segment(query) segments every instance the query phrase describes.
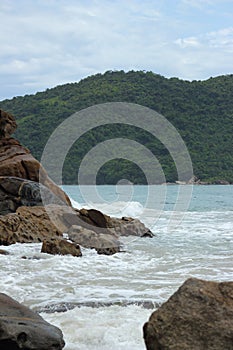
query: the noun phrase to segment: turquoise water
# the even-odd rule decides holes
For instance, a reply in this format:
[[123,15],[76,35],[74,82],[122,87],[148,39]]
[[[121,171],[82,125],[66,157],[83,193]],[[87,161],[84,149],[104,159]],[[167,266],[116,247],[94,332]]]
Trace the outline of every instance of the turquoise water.
[[[143,186],[104,186],[79,188],[75,186],[64,186],[65,191],[71,196],[74,204],[78,207],[95,207],[110,215],[117,216],[127,215],[140,218],[155,234],[154,238],[120,238],[124,245],[124,252],[110,256],[97,255],[95,251],[82,248],[83,256],[79,258],[68,256],[56,256],[40,253],[41,244],[18,244],[6,247],[10,255],[0,257],[1,281],[1,291],[36,310],[52,304],[69,303],[79,303],[82,307],[60,313],[42,314],[45,319],[61,328],[64,334],[66,343],[65,350],[144,350],[142,328],[152,311],[137,305],[137,302],[146,301],[160,304],[167,300],[187,278],[192,277],[218,281],[229,281],[233,279],[233,186],[172,186],[154,186],[150,188]],[[113,306],[94,308],[84,306],[89,302],[105,303]],[[131,305],[127,307],[120,306],[121,302]],[[24,255],[30,259],[20,259]],[[181,190],[182,197],[177,196]]]
[[[191,186],[190,192],[192,192],[191,196],[191,200],[187,210],[190,211],[218,211],[233,210],[233,185],[213,185],[199,186]],[[119,192],[118,194],[119,187],[112,185],[104,186],[82,186],[81,190],[79,186],[63,186],[64,190],[77,202],[81,205],[86,203],[91,198],[91,194],[95,191],[99,194],[100,201],[105,201],[111,203],[118,201],[119,197]],[[161,192],[166,192],[166,197],[163,209],[165,211],[173,209],[176,202],[178,193],[180,186],[176,185],[171,185],[167,186],[150,186],[149,188],[154,188],[154,192],[157,192],[159,197],[161,197]],[[140,185],[142,186],[133,186],[133,193],[129,200],[134,202],[138,202],[145,205],[148,196],[148,186]],[[130,186],[120,186],[124,192],[131,193]],[[86,191],[85,188],[89,188],[87,199],[85,197]],[[97,199],[95,195],[93,199]],[[85,192],[83,195],[82,192]],[[155,202],[156,204],[156,197]]]

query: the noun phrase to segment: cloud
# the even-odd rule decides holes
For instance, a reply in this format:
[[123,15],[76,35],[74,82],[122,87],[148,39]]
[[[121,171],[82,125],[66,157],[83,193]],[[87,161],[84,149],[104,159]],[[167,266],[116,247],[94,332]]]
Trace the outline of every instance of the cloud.
[[190,37],[186,38],[180,38],[176,40],[175,39],[175,44],[177,44],[182,48],[195,47],[199,47],[200,45],[200,41],[199,43],[198,38],[193,37]]
[[[1,78],[0,99],[34,92],[68,82],[77,81],[89,75],[108,70],[132,69],[139,70],[150,70],[166,76],[176,76],[186,79],[204,79],[211,75],[217,75],[231,72],[233,67],[232,58],[232,27],[227,25],[232,19],[219,14],[217,18],[211,14],[206,14],[207,7],[220,2],[216,0],[211,0],[207,3],[201,0],[166,2],[155,0],[146,0],[142,2],[135,0],[117,0],[113,2],[109,0],[70,1],[60,0],[23,0],[19,2],[12,0],[6,0],[0,4],[1,33],[0,74]],[[202,10],[198,9],[198,16],[187,3],[193,6],[202,5]],[[228,6],[223,11],[227,9],[230,14]]]

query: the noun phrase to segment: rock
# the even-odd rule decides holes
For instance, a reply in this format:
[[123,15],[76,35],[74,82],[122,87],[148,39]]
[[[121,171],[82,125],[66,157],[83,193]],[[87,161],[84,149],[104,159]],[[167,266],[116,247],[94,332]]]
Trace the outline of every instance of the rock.
[[52,237],[62,237],[62,231],[56,226],[51,221],[44,207],[23,207],[25,206],[17,208],[16,213],[0,216],[0,245],[8,245],[13,244],[18,242],[22,243],[37,242],[42,242],[45,238]]
[[58,328],[48,323],[40,316],[8,296],[0,292],[0,350],[17,350],[21,349],[28,350],[60,350],[65,346],[62,333]]
[[17,127],[16,121],[12,115],[2,110],[0,110],[0,139],[10,137],[10,135],[14,133]]
[[77,243],[86,248],[90,248],[96,250],[98,254],[112,255],[118,252],[120,252],[120,242],[113,236],[109,234],[103,233],[98,233],[92,230],[90,230],[81,226],[73,225],[68,231],[68,236],[70,240]]
[[129,217],[122,217],[121,219],[115,218],[110,218],[110,222],[108,223],[108,227],[113,229],[119,236],[131,236],[144,237],[148,237],[152,238],[154,235],[140,220]]
[[[101,228],[105,228],[107,230],[104,230],[106,233],[114,235],[117,237],[122,236],[128,236],[149,237],[153,237],[152,233],[140,220],[131,218],[132,217],[127,217],[117,218],[111,217],[97,210],[93,209],[88,210],[86,209],[82,209],[78,211],[78,216],[84,223],[80,226],[84,226],[88,228],[97,232],[104,232]],[[89,224],[85,226],[85,223]]]
[[195,185],[200,183],[200,179],[196,176],[194,174],[188,182],[187,180],[187,184],[195,184]]
[[229,182],[225,180],[219,180],[221,179],[213,181],[213,184],[220,185],[229,185],[230,183]]
[[17,125],[13,116],[1,110],[0,111],[0,172],[1,176],[8,176],[17,177],[37,182],[41,182],[44,186],[48,187],[51,191],[65,203],[70,206],[72,206],[68,197],[49,177],[45,170],[37,160],[33,157],[28,149],[24,147],[16,140],[9,136],[17,129]]
[[[99,254],[113,254],[120,251],[120,243],[118,239],[121,235],[132,235],[142,237],[146,236],[153,237],[151,231],[145,227],[145,225],[138,220],[130,218],[125,218],[119,219],[110,217],[101,213],[95,214],[95,221],[94,223],[92,213],[89,217],[89,211],[85,211],[85,215],[83,214],[84,210],[77,210],[65,205],[50,204],[45,207],[41,206],[21,206],[17,208],[15,213],[8,214],[0,216],[0,244],[5,245],[13,244],[17,242],[23,243],[32,242],[42,242],[46,239],[61,237],[64,232],[69,232],[69,238],[76,243],[88,248],[95,248]],[[105,220],[104,227],[97,226],[96,214],[102,217],[101,221]]]
[[46,203],[64,205],[65,203],[58,197],[48,188],[36,182],[20,178],[14,177],[0,176],[0,215],[4,215],[8,213],[16,212],[17,208],[21,206],[43,206],[43,199],[45,199]]
[[1,249],[0,250],[0,254],[3,255],[9,255],[10,253],[8,251]]
[[69,242],[63,239],[55,238],[51,238],[53,239],[47,240],[47,239],[43,241],[41,252],[44,253],[55,255],[71,255],[77,257],[81,257],[82,255],[79,245]]
[[190,278],[173,294],[171,298],[152,314],[149,320],[143,327],[145,344],[146,343],[147,350],[233,350],[233,282],[225,282],[219,283]]

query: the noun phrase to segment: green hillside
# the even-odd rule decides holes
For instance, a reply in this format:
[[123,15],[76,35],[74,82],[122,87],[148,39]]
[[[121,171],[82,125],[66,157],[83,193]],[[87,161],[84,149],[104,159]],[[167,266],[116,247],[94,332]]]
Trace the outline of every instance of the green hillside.
[[[108,102],[130,102],[151,108],[165,116],[177,129],[185,142],[193,162],[194,174],[203,181],[225,180],[233,183],[233,75],[220,76],[203,81],[184,81],[177,78],[166,78],[151,72],[135,71],[126,72],[120,71],[109,71],[104,74],[98,74],[82,80],[78,83],[66,84],[31,95],[0,101],[0,108],[12,113],[17,118],[18,128],[15,137],[19,139],[22,144],[28,147],[36,158],[40,159],[44,147],[51,133],[63,120],[75,112],[93,105]],[[77,183],[77,173],[80,161],[92,147],[102,141],[118,137],[124,137],[138,141],[143,144],[154,153],[160,162],[166,176],[166,180],[170,182],[177,180],[176,168],[168,151],[161,143],[145,131],[139,131],[132,127],[123,127],[121,124],[103,127],[99,127],[83,136],[72,147],[66,159],[63,171],[63,178],[65,183]],[[141,170],[133,163],[125,160],[117,159],[106,163],[100,170],[97,177],[98,183],[115,183],[123,177],[135,183],[145,183],[145,178]]]

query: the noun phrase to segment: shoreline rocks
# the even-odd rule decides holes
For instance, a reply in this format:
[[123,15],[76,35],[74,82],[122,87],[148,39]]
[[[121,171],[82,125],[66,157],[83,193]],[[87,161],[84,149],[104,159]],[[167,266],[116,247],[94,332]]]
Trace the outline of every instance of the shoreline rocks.
[[190,278],[173,295],[157,310],[153,312],[148,322],[143,327],[144,338],[147,350],[228,350],[233,349],[233,282],[221,282],[221,283]]
[[[18,141],[11,137],[12,133],[16,130],[17,126],[14,117],[10,114],[0,110],[0,222],[0,245],[7,245],[16,243],[43,242],[44,240],[43,250],[53,253],[57,252],[60,254],[69,251],[74,255],[81,256],[81,251],[77,252],[77,244],[96,250],[98,254],[105,254],[110,255],[120,252],[121,245],[119,241],[119,236],[153,237],[152,232],[142,223],[137,219],[127,218],[116,219],[104,214],[97,210],[92,209],[88,210],[84,209],[79,210],[72,208],[69,198],[50,178],[39,162],[32,156],[29,150],[21,145]],[[62,234],[69,231],[70,239],[74,242],[68,244],[66,240],[62,238]]]
[[[21,206],[17,208],[15,213],[9,213],[5,215],[0,215],[0,244],[5,246],[16,243],[36,243],[46,241],[54,241],[58,245],[66,245],[66,241],[63,237],[63,233],[66,232],[68,237],[73,243],[75,252],[77,244],[87,248],[94,249],[100,254],[112,255],[121,251],[120,236],[153,237],[153,235],[149,229],[137,219],[127,218],[112,218],[96,210],[90,210],[90,216],[88,210],[79,210],[63,205],[52,204],[45,207],[41,206]],[[65,242],[59,244],[59,239]],[[102,226],[97,226],[97,223]]]
[[0,109],[0,172],[1,176],[16,177],[41,183],[48,188],[67,205],[72,206],[69,198],[62,189],[55,184],[49,177],[45,169],[41,166],[40,162],[35,159],[27,148],[23,147],[17,140],[11,137],[11,134],[16,130],[17,126],[16,122],[14,118],[11,114],[7,113]]
[[44,207],[28,207],[22,206],[17,209],[15,213],[0,216],[0,245],[8,245],[16,243],[35,243],[42,242],[45,238],[52,237],[62,237],[62,233],[51,221]]
[[50,189],[43,185],[33,181],[16,177],[4,176],[0,176],[0,215],[3,215],[16,212],[17,208],[24,206],[43,206],[43,199],[50,204],[65,205],[65,203],[50,190]]
[[31,310],[5,294],[0,293],[0,350],[19,349],[33,350],[37,349],[44,350],[62,350],[65,344],[61,330],[47,322],[39,315],[35,313]]
[[52,239],[48,239],[44,240],[42,245],[41,252],[44,253],[55,255],[71,255],[75,257],[81,257],[82,255],[80,247],[78,244],[74,244],[70,242],[63,239],[55,238],[50,238]]

